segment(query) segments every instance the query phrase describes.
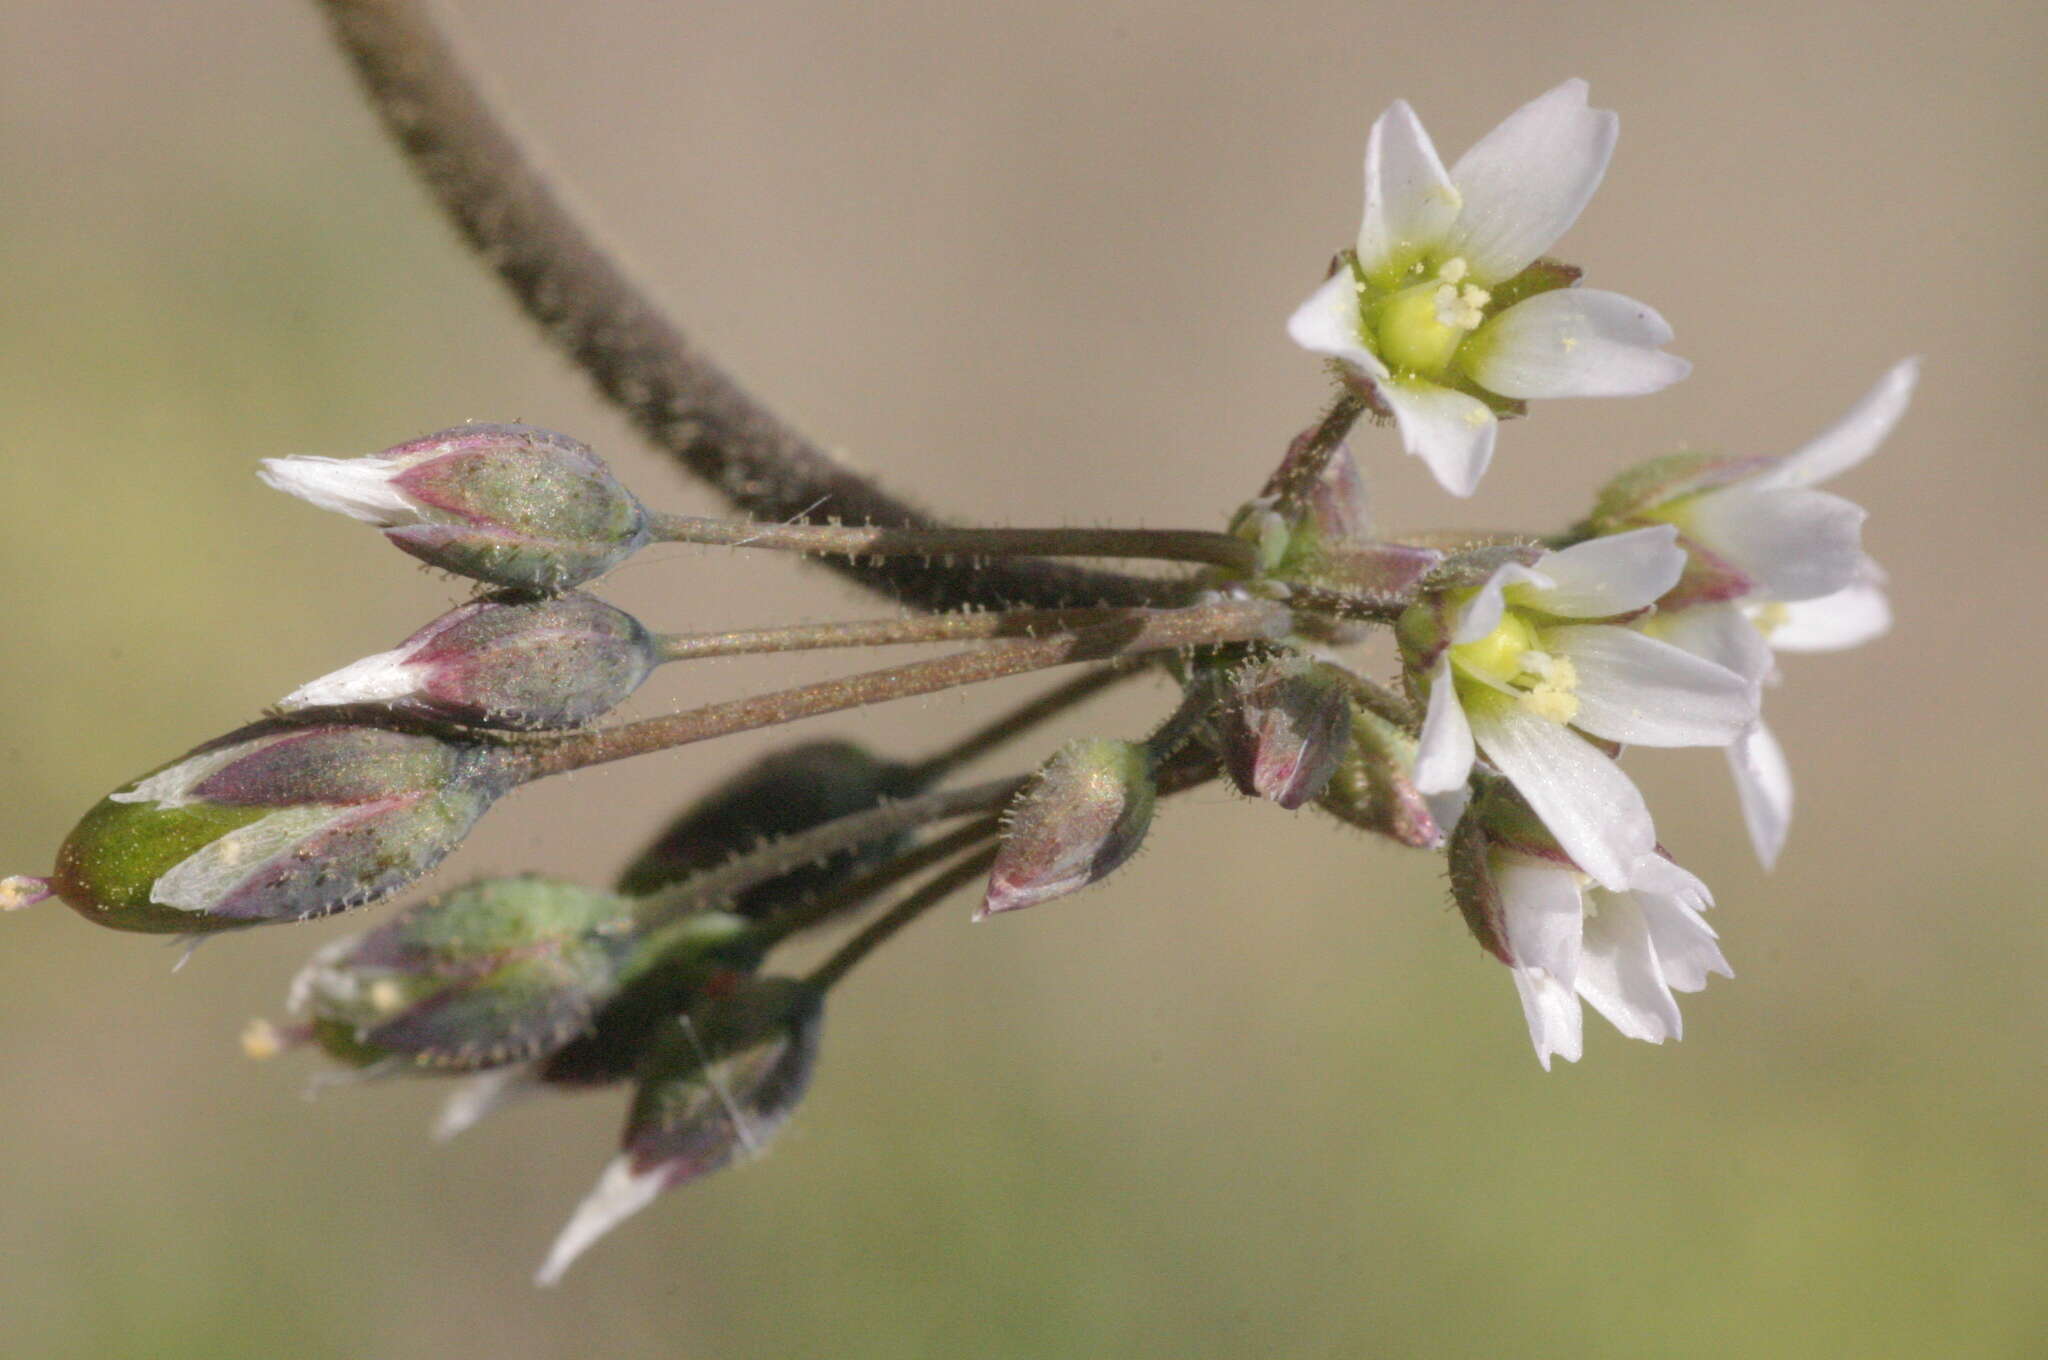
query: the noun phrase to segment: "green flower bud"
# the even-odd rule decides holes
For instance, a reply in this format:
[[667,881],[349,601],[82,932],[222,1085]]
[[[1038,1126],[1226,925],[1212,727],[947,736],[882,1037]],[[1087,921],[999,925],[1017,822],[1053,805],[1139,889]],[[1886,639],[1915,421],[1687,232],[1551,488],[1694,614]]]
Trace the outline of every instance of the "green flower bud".
[[[388,1061],[449,1072],[472,1071],[533,1060],[588,1032],[594,1016],[631,973],[648,944],[637,934],[633,902],[620,895],[538,876],[480,881],[414,906],[381,927],[323,949],[293,983],[289,1009],[308,1023],[311,1037],[337,1059],[357,1067]],[[687,921],[693,941],[724,941],[736,935],[744,923],[724,914],[706,913]]]
[[611,569],[648,541],[649,527],[646,510],[586,446],[564,435],[528,426],[477,423],[438,432],[371,456],[349,459],[300,456],[265,460],[261,476],[268,485],[321,507],[381,526],[395,546],[433,566],[498,586],[527,591],[556,592],[583,583]]
[[508,751],[369,727],[294,725],[274,720],[247,726],[113,793],[88,813],[61,847],[51,883],[57,894],[88,919],[117,929],[162,933],[199,933],[322,916],[378,901],[424,875],[460,842],[483,812],[518,780]]
[[1405,731],[1362,706],[1351,715],[1351,744],[1317,801],[1323,810],[1350,824],[1420,849],[1441,845],[1444,833],[1413,781],[1417,741]]
[[1113,872],[1135,853],[1149,827],[1157,794],[1146,748],[1136,743],[1099,739],[1071,741],[1046,762],[1008,810],[1006,826],[979,917],[1034,905],[1084,888]]
[[278,704],[284,712],[327,709],[390,713],[479,727],[534,730],[573,727],[593,721],[629,698],[658,664],[656,645],[647,630],[629,615],[589,595],[574,592],[539,601],[506,596],[474,601],[439,618],[392,650],[363,659],[294,691]]

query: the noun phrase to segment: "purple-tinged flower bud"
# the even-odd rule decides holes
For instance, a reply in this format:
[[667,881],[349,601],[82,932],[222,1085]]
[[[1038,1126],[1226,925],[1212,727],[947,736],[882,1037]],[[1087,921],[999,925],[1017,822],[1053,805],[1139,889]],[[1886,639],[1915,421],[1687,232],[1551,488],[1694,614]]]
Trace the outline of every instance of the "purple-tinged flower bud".
[[[623,896],[539,876],[479,881],[412,907],[386,924],[323,949],[293,983],[289,1005],[328,1054],[352,1066],[390,1064],[455,1073],[504,1066],[541,1057],[589,1030],[594,1016],[643,959],[649,943],[637,931],[633,902]],[[703,912],[684,923],[693,942],[729,940],[745,927],[736,917]]]
[[1150,825],[1157,792],[1146,748],[1140,744],[1103,739],[1072,740],[1045,763],[1006,812],[1006,826],[978,918],[1030,906],[1080,890],[1107,876],[1134,855]]
[[199,933],[322,916],[378,901],[422,876],[460,842],[484,811],[517,782],[516,764],[508,751],[363,726],[304,726],[269,720],[238,730],[111,794],[85,816],[60,849],[52,883],[58,895],[88,919],[117,929],[163,933]]
[[402,550],[436,567],[506,588],[553,593],[583,583],[611,569],[645,543],[650,529],[645,509],[586,446],[564,435],[528,426],[478,423],[444,430],[367,457],[337,459],[304,455],[265,460],[260,476],[268,485],[319,506],[377,525]]
[[573,592],[552,599],[488,598],[459,607],[412,635],[395,649],[370,656],[299,688],[279,702],[281,712],[327,709],[389,713],[479,727],[534,730],[574,727],[593,721],[629,698],[658,664],[656,645],[647,630],[629,615],[589,595]]
[[719,1170],[742,1154],[757,1155],[790,1116],[809,1085],[817,1060],[822,1016],[821,997],[815,988],[794,979],[756,979],[680,1018],[648,1060],[624,1130],[622,1148],[559,1235],[535,1281],[553,1285],[579,1255],[619,1223],[646,1206],[663,1191]]
[[1433,848],[1442,844],[1445,835],[1428,802],[1413,784],[1417,741],[1400,728],[1361,706],[1351,715],[1351,744],[1319,798],[1318,806],[1345,822],[1416,848]]
[[1321,793],[1342,760],[1351,742],[1351,686],[1338,668],[1294,652],[1249,663],[1227,676],[1218,721],[1226,766],[1240,790],[1249,796],[1266,798],[1289,810],[1297,809]]

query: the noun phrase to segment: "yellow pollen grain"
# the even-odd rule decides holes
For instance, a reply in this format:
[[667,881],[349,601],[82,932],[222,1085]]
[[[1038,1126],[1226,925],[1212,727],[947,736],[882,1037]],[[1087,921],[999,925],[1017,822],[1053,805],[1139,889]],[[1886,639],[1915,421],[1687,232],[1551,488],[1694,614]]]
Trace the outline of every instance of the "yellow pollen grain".
[[1522,708],[1544,719],[1561,724],[1569,723],[1575,718],[1580,705],[1575,695],[1547,684],[1519,696],[1519,703]]
[[1465,278],[1469,269],[1467,261],[1462,257],[1454,257],[1443,264],[1438,271],[1438,277],[1446,283],[1455,285]]
[[384,978],[373,983],[368,992],[367,998],[371,1006],[380,1013],[388,1013],[400,1009],[404,1004],[405,998],[403,989],[394,979]]
[[1752,617],[1756,627],[1767,637],[1774,633],[1790,621],[1790,610],[1783,602],[1771,602],[1756,609]]
[[241,1033],[240,1044],[242,1051],[247,1058],[257,1061],[266,1061],[278,1055],[284,1048],[283,1039],[275,1025],[265,1019],[257,1018],[251,1020]]

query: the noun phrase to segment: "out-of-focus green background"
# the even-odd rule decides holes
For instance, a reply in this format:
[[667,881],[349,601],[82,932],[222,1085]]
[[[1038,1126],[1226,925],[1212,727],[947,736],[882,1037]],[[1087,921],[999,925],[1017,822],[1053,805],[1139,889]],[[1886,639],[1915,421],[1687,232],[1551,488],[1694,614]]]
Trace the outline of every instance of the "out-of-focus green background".
[[[1388,524],[1560,525],[1624,461],[1688,443],[1777,452],[1812,435],[1903,353],[1927,356],[1921,397],[1888,449],[1839,487],[1872,508],[1869,543],[1895,574],[1898,631],[1857,655],[1793,660],[1768,709],[1799,770],[1801,813],[1777,874],[1750,862],[1717,755],[1639,753],[1667,842],[1714,883],[1735,978],[1687,1001],[1682,1045],[1634,1045],[1589,1019],[1585,1062],[1538,1070],[1508,981],[1448,912],[1437,863],[1215,792],[1174,805],[1139,862],[1090,896],[971,930],[964,900],[875,959],[835,1005],[819,1086],[771,1157],[660,1203],[543,1293],[526,1276],[609,1152],[617,1101],[532,1103],[443,1148],[423,1137],[438,1093],[422,1082],[299,1095],[310,1061],[244,1062],[234,1039],[337,923],[215,942],[174,977],[162,942],[95,931],[54,903],[0,923],[0,1354],[25,1357],[2023,1356],[2048,1335],[2043,1148],[2042,581],[2040,11],[2032,6],[1270,3],[468,3],[455,7],[467,48],[518,121],[698,339],[818,437],[950,512],[990,522],[1217,524],[1323,399],[1323,378],[1280,327],[1355,225],[1364,130],[1394,96],[1414,100],[1449,158],[1520,102],[1573,74],[1625,123],[1607,185],[1559,252],[1667,313],[1696,376],[1649,400],[1551,403],[1504,432],[1498,466],[1470,506],[1449,503],[1384,432],[1358,441]],[[585,436],[656,502],[710,509],[542,348],[428,209],[372,127],[306,3],[0,3],[0,614],[5,630],[1,871],[41,872],[71,821],[104,792],[331,667],[389,645],[462,594],[352,525],[264,491],[251,474],[261,455],[364,452],[464,418],[525,418]],[[669,811],[762,742],[659,757],[523,792],[440,878],[532,867],[602,880]],[[650,551],[605,585],[609,596],[667,628],[872,615],[878,605],[783,561]],[[920,751],[993,704],[976,693],[813,726]],[[788,672],[718,662],[656,680],[642,710],[706,701]],[[1156,687],[1092,711],[1080,729],[1135,734],[1166,699]]]

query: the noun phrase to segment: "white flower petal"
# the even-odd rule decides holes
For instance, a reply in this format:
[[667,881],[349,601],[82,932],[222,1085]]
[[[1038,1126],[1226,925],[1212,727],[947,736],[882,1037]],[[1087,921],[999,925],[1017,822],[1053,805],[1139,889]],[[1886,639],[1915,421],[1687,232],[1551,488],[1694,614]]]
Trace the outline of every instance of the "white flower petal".
[[1465,371],[1484,388],[1511,398],[1630,396],[1660,391],[1688,375],[1691,362],[1659,349],[1673,338],[1671,328],[1655,310],[1623,295],[1598,290],[1567,288],[1540,293],[1504,310],[1477,330],[1460,352]]
[[1770,647],[1754,622],[1735,604],[1722,603],[1689,607],[1670,614],[1660,613],[1642,622],[1643,630],[1694,655],[1722,666],[1759,685],[1772,676],[1775,669]]
[[1547,587],[1517,590],[1517,600],[1562,617],[1603,618],[1644,609],[1671,589],[1683,573],[1686,555],[1676,544],[1677,529],[1670,525],[1657,525],[1613,535],[1602,536],[1541,557],[1537,568],[1551,580]]
[[1604,886],[1620,888],[1629,884],[1631,865],[1654,851],[1656,836],[1651,817],[1638,789],[1612,760],[1567,728],[1521,708],[1514,700],[1486,693],[1467,714],[1479,749],[1510,779],[1569,857],[1585,872]]
[[267,485],[320,507],[384,527],[421,522],[424,517],[421,507],[394,487],[392,480],[418,460],[388,459],[374,456],[342,459],[305,455],[260,460],[259,478]]
[[1502,904],[1504,934],[1508,951],[1516,966],[1538,969],[1569,988],[1578,973],[1583,914],[1579,875],[1568,867],[1496,855],[1489,866]]
[[1548,1072],[1553,1055],[1576,1063],[1582,1055],[1582,1016],[1580,1003],[1573,990],[1539,970],[1515,968],[1512,972],[1539,1062]]
[[1478,281],[1489,284],[1510,278],[1536,259],[1572,225],[1602,179],[1618,134],[1618,116],[1586,107],[1586,82],[1570,79],[1516,111],[1465,153],[1452,168],[1449,178],[1463,197],[1463,208],[1450,235],[1449,253],[1464,255]]
[[464,1081],[445,1101],[432,1127],[432,1138],[439,1143],[451,1140],[474,1125],[487,1115],[522,1097],[536,1093],[542,1088],[539,1082],[530,1080],[527,1069],[520,1067],[506,1067],[481,1072]]
[[1427,133],[1406,101],[1396,101],[1372,126],[1365,157],[1365,208],[1357,240],[1357,256],[1368,273],[1389,260],[1436,241],[1458,216],[1461,201]]
[[1696,876],[1661,854],[1652,854],[1638,861],[1632,868],[1629,889],[1640,894],[1646,894],[1668,899],[1697,914],[1713,906],[1712,895],[1706,884]]
[[1695,912],[1676,901],[1657,894],[1638,892],[1634,895],[1641,908],[1665,983],[1674,991],[1695,992],[1705,989],[1709,975],[1734,976],[1719,948],[1713,931]]
[[663,1167],[635,1173],[629,1156],[621,1153],[608,1163],[597,1184],[577,1208],[551,1248],[534,1281],[536,1285],[550,1286],[558,1282],[577,1257],[622,1221],[649,1205],[660,1193],[667,1178]]
[[1785,842],[1793,809],[1794,789],[1789,764],[1779,743],[1760,721],[1726,750],[1746,827],[1758,859],[1766,870],[1773,868]]
[[1772,611],[1775,617],[1766,637],[1772,649],[1794,652],[1826,652],[1858,646],[1890,631],[1892,613],[1883,587],[1873,583],[1859,583],[1818,598],[1785,604]]
[[1571,723],[1582,730],[1611,741],[1659,747],[1725,745],[1736,740],[1757,721],[1757,685],[1727,668],[1632,629],[1611,625],[1581,625],[1546,629],[1540,635],[1543,648],[1568,658],[1576,672],[1577,712]]
[[1486,637],[1501,625],[1507,606],[1507,589],[1520,586],[1526,594],[1547,591],[1555,584],[1551,577],[1515,562],[1507,562],[1495,569],[1474,595],[1461,606],[1451,629],[1451,639],[1454,644],[1470,643]]
[[1419,381],[1387,381],[1380,384],[1379,391],[1395,415],[1406,452],[1423,459],[1445,491],[1462,498],[1472,495],[1493,455],[1498,423],[1491,409],[1471,395]]
[[287,712],[311,708],[396,700],[417,692],[427,669],[406,664],[406,652],[395,650],[372,655],[306,684],[279,701],[276,707]]
[[1417,790],[1427,795],[1464,788],[1476,757],[1472,732],[1456,691],[1450,658],[1447,651],[1439,660],[1432,677],[1429,703],[1418,742],[1414,779]]
[[1752,487],[1811,486],[1837,475],[1866,459],[1889,435],[1909,405],[1918,376],[1920,359],[1914,356],[1894,366],[1851,410],[1820,436],[1749,480]]
[[1862,507],[1831,493],[1803,488],[1762,488],[1746,483],[1698,495],[1684,508],[1686,526],[1702,543],[1758,582],[1761,593],[1782,601],[1805,600],[1833,593],[1852,583],[1864,558],[1861,545]]
[[161,905],[194,912],[211,912],[236,888],[270,868],[270,861],[326,829],[361,815],[359,807],[307,804],[276,809],[207,843],[158,877],[152,885],[150,900]]
[[1625,1036],[1656,1043],[1681,1036],[1682,1019],[1660,967],[1641,905],[1633,893],[1592,893],[1585,925],[1584,951],[1575,990]]
[[1350,363],[1374,378],[1384,378],[1388,372],[1384,364],[1371,352],[1362,333],[1362,315],[1355,278],[1348,269],[1339,268],[1291,315],[1287,327],[1290,338],[1308,351]]
[[267,734],[251,740],[228,745],[192,756],[138,781],[133,788],[109,794],[109,801],[122,803],[153,802],[164,808],[179,808],[200,800],[191,796],[193,790],[214,774],[274,741],[275,735]]

